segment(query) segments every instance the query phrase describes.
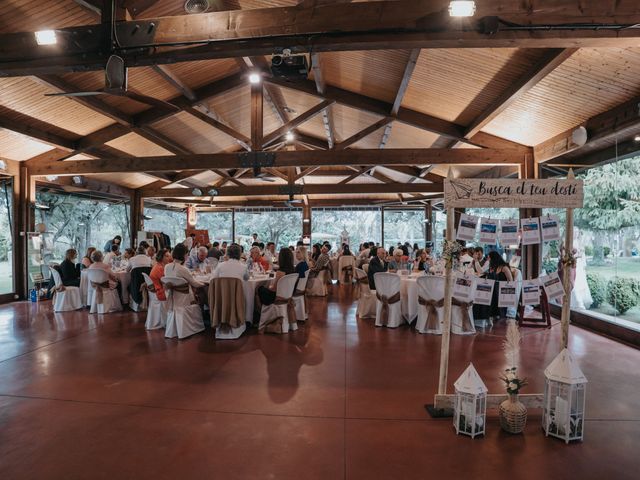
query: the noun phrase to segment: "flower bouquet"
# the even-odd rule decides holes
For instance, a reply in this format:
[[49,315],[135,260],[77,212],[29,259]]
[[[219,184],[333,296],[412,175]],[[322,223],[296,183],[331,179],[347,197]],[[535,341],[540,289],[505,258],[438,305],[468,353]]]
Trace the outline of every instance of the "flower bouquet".
[[526,378],[521,379],[517,377],[516,371],[516,367],[506,368],[504,375],[503,373],[500,378],[504,382],[506,386],[506,390],[509,395],[517,395],[522,387],[526,386],[528,383]]
[[446,263],[446,268],[452,269],[457,266],[460,257],[460,253],[462,249],[462,245],[456,241],[450,241],[445,239],[443,249],[442,258]]

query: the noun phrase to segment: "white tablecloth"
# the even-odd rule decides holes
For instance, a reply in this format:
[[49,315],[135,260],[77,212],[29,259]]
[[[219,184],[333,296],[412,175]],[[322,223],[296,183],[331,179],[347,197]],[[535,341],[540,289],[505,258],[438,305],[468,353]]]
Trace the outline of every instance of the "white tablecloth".
[[403,318],[409,323],[413,322],[417,316],[418,310],[418,303],[417,286],[416,281],[418,277],[423,275],[423,271],[419,273],[413,273],[409,276],[405,275],[400,275],[401,281],[401,287],[400,291],[401,295],[401,310]]
[[[122,291],[121,299],[123,304],[129,304],[129,294],[128,290],[131,279],[131,273],[126,271],[118,271],[113,273],[119,281],[121,286],[121,293]],[[80,286],[80,292],[82,301],[88,306],[88,280],[87,273],[86,269],[81,271]]]

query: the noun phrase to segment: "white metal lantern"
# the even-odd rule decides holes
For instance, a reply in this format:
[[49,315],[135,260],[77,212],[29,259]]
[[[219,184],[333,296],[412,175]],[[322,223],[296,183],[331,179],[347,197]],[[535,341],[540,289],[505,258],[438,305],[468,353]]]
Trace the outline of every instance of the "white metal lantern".
[[584,413],[586,388],[587,380],[568,350],[565,347],[544,371],[546,379],[545,386],[542,426],[547,436],[551,435],[563,439],[567,443],[573,440],[582,440],[584,429]]
[[472,437],[473,438],[478,435],[484,435],[485,431],[486,417],[486,401],[487,389],[473,365],[469,364],[467,368],[454,384],[455,389],[454,408],[454,425],[457,435],[461,433]]

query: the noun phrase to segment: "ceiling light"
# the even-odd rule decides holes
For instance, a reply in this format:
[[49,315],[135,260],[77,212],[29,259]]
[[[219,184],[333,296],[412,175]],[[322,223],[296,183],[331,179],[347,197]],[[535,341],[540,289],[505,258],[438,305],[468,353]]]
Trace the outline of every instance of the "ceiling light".
[[470,17],[475,14],[476,8],[475,1],[469,0],[456,0],[450,2],[449,7],[449,12],[450,16],[455,17]]
[[48,175],[45,177],[47,181],[51,182],[55,182],[59,177],[56,175]]
[[249,82],[252,84],[256,84],[260,83],[261,79],[261,78],[260,74],[254,72],[249,75]]
[[53,45],[57,43],[56,35],[54,30],[43,30],[35,32],[36,41],[38,45]]
[[289,131],[288,133],[287,131],[285,138],[287,142],[292,142],[295,138],[294,134],[293,133]]
[[203,194],[202,190],[199,188],[193,188],[192,192],[191,192],[193,196],[202,196]]
[[635,143],[636,142],[640,142],[640,135],[636,135],[634,138]]
[[83,180],[81,176],[73,176],[72,178],[72,182],[77,185],[81,185],[83,182]]
[[7,165],[6,161],[2,160],[0,160],[0,170],[5,170],[7,169]]
[[208,193],[209,196],[217,196],[219,193],[217,189],[212,187],[212,188],[209,189],[207,193]]

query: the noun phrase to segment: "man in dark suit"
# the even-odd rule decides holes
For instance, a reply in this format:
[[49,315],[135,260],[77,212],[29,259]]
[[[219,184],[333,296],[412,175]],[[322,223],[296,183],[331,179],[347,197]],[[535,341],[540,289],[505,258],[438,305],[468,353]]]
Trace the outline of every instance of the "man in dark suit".
[[387,253],[384,247],[378,247],[375,258],[374,256],[369,263],[368,274],[369,286],[371,290],[375,290],[374,274],[376,273],[388,271],[388,264],[385,260]]

